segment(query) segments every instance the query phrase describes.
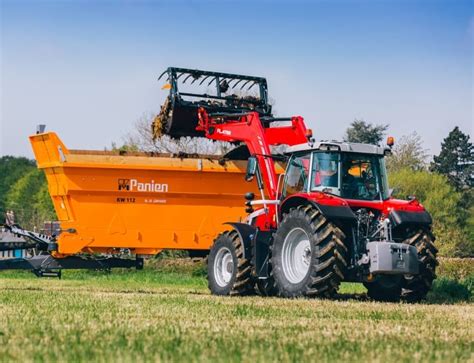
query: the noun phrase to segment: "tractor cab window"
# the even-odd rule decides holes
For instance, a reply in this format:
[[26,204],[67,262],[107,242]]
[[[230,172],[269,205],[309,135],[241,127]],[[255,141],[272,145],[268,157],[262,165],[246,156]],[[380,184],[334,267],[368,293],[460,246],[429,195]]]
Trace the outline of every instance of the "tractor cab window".
[[305,155],[293,156],[290,160],[287,167],[284,186],[282,196],[286,197],[292,194],[299,193],[307,191],[309,170],[310,162],[310,153]]
[[366,200],[377,200],[386,199],[388,195],[388,191],[386,174],[384,161],[382,157],[375,155],[361,155],[350,153],[344,153],[342,156],[341,166],[342,176],[342,182],[341,187],[342,193],[342,197],[351,199]]
[[315,152],[313,158],[312,176],[311,191],[323,191],[338,195],[339,195],[339,154],[335,153]]

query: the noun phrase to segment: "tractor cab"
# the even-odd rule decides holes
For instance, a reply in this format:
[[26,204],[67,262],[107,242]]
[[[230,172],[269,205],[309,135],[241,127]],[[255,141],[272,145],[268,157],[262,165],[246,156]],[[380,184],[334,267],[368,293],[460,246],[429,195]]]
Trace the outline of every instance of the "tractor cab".
[[390,150],[379,146],[351,143],[322,142],[311,145],[299,145],[289,148],[288,152],[291,156],[288,164],[281,197],[285,198],[296,193],[306,193],[321,192],[347,199],[371,201],[384,200],[389,197],[387,177],[384,156]]

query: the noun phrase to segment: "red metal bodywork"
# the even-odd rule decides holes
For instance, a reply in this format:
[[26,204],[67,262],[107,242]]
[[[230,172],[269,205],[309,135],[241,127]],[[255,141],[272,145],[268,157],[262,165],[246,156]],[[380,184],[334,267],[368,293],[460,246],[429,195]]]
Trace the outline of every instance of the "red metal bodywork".
[[[272,200],[279,198],[277,180],[274,161],[271,156],[270,145],[277,145],[281,144],[294,145],[305,143],[310,133],[306,127],[303,118],[298,116],[291,118],[291,126],[277,127],[272,128],[264,127],[258,113],[254,112],[243,115],[233,116],[222,116],[212,117],[203,109],[199,109],[198,113],[199,123],[197,130],[204,131],[207,138],[214,140],[233,142],[245,142],[251,154],[257,158],[268,197]],[[293,194],[287,198],[301,198],[312,201],[320,205],[337,207],[366,208],[380,211],[382,217],[388,216],[391,210],[400,210],[414,212],[425,211],[424,207],[416,200],[407,201],[390,198],[386,200],[370,201],[346,199],[333,195],[317,191],[317,192]],[[277,209],[275,205],[269,205],[265,214],[258,216],[255,225],[261,229],[266,230],[277,227]],[[285,199],[281,204],[285,204]]]

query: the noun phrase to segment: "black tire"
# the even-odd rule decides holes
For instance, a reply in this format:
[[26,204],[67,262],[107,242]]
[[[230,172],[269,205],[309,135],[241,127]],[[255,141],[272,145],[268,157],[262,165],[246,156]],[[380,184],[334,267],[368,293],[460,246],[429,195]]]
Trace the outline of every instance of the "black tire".
[[[307,205],[291,209],[284,217],[274,236],[271,248],[271,261],[272,267],[271,276],[274,280],[276,292],[278,296],[291,298],[304,296],[313,297],[331,297],[336,293],[340,283],[344,276],[344,272],[347,265],[346,259],[347,249],[343,242],[345,237],[344,233],[337,226],[330,222],[314,207]],[[288,254],[283,251],[286,237],[290,238],[289,233],[296,230],[303,230],[309,241],[309,250],[305,249],[308,268],[306,274],[299,282],[290,281],[288,273],[284,267],[283,257]]]
[[377,301],[386,302],[397,302],[400,300],[402,288],[402,281],[403,277],[400,275],[376,275],[373,282],[368,283],[364,283],[364,285],[367,289],[367,295],[372,299]]
[[437,257],[437,253],[438,251],[434,244],[435,238],[430,230],[418,230],[403,242],[415,246],[417,249],[420,262],[419,271],[419,275],[405,275],[403,280],[404,284],[402,290],[401,297],[404,301],[411,302],[418,302],[424,300],[431,287],[436,275],[435,271],[438,264]]
[[276,296],[277,292],[273,278],[269,277],[269,278],[262,280],[263,279],[258,279],[256,285],[257,291],[260,295],[269,297],[272,296]]
[[423,300],[431,288],[433,281],[436,277],[435,270],[438,263],[436,257],[438,251],[434,244],[435,238],[430,230],[418,230],[409,232],[407,238],[403,239],[402,243],[410,244],[416,247],[418,252],[418,257],[420,262],[418,275],[406,275],[397,277],[383,276],[377,276],[374,282],[364,284],[368,291],[368,296],[377,301],[389,301],[394,302],[402,300],[408,302],[418,302]]
[[[250,259],[244,258],[244,246],[238,233],[234,230],[224,232],[217,237],[209,253],[207,270],[208,286],[212,294],[217,295],[248,295],[254,292],[255,281],[252,276],[252,268]],[[226,255],[228,250],[232,258],[228,258],[230,265],[232,271],[228,274],[232,275],[228,281],[224,281],[215,274],[217,273],[215,266],[220,259],[220,254],[225,253]]]

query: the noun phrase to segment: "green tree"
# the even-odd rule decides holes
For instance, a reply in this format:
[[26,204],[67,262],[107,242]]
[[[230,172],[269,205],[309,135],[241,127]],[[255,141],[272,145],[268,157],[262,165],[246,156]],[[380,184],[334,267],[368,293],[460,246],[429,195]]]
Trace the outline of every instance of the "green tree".
[[435,156],[431,165],[431,170],[437,172],[446,176],[451,184],[458,190],[464,190],[473,187],[474,175],[474,149],[473,144],[469,141],[470,137],[464,133],[456,126],[443,141],[440,154]]
[[355,119],[350,125],[350,127],[346,129],[346,132],[344,137],[344,141],[357,143],[380,144],[389,125],[374,125],[363,120],[359,120]]
[[447,256],[465,257],[474,255],[474,241],[470,238],[466,229],[466,213],[464,209],[460,208],[462,193],[458,192],[449,183],[445,176],[435,173],[431,173],[427,171],[414,171],[409,168],[405,168],[389,174],[389,181],[391,186],[397,191],[393,194],[397,197],[404,198],[408,195],[415,195],[417,198],[432,215],[434,232],[437,239],[437,245],[442,255]]
[[14,211],[16,215],[16,221],[24,227],[30,229],[35,228],[42,228],[44,220],[55,220],[55,215],[51,199],[47,190],[46,180],[43,171],[35,168],[25,174],[13,184],[6,197],[6,209],[10,209]]
[[395,172],[406,168],[414,170],[424,170],[426,166],[427,153],[423,147],[421,138],[415,131],[412,134],[402,137],[395,145],[392,149],[392,154],[387,157],[387,169],[391,172]]
[[10,189],[14,184],[26,174],[32,170],[36,168],[34,161],[28,159],[23,157],[4,156],[0,158],[0,220],[4,221],[3,220],[6,210],[6,199]]

